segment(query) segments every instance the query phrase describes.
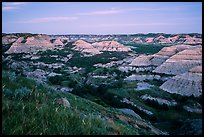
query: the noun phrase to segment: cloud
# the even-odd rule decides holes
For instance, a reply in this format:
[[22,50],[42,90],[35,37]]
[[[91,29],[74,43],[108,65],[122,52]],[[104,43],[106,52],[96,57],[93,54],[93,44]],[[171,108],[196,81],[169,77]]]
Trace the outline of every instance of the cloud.
[[4,11],[8,11],[18,9],[18,7],[9,6],[6,6],[2,7],[3,12]]
[[97,11],[89,12],[77,13],[77,15],[104,15],[115,14],[122,13],[125,11],[123,10],[111,9],[111,10]]
[[25,2],[3,2],[2,5],[2,11],[9,11],[13,10],[20,9],[20,8],[21,5],[25,5],[27,3]]
[[25,2],[3,2],[2,5],[2,11],[9,11],[13,10],[20,9],[20,8],[21,5],[25,5],[27,3]]
[[24,5],[27,3],[25,2],[3,2],[3,5],[7,6],[11,6]]
[[157,11],[162,11],[160,12],[167,11],[179,11],[181,7],[162,8],[150,7],[147,7],[143,8],[137,8],[121,9],[113,8],[109,10],[98,11],[94,11],[88,12],[77,13],[77,15],[107,15],[116,14],[129,12],[136,11],[142,11],[146,12]]
[[57,16],[59,17],[49,17],[37,18],[29,20],[21,21],[17,21],[14,23],[41,23],[46,22],[61,21],[70,21],[79,19],[76,17],[65,17],[67,16],[63,17]]
[[159,26],[174,25],[178,25],[178,23],[174,24],[166,23],[137,23],[127,24],[123,23],[125,24],[100,24],[100,26],[109,27],[115,27],[113,26],[118,27],[122,27],[137,26]]

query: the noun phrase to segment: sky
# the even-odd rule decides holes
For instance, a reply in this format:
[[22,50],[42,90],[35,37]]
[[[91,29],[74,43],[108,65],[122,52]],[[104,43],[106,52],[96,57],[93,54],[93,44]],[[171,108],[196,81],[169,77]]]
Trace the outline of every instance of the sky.
[[30,33],[51,34],[55,35],[60,34],[121,34],[152,33],[169,33],[173,34],[184,33],[202,33],[202,2],[2,2],[2,33]]

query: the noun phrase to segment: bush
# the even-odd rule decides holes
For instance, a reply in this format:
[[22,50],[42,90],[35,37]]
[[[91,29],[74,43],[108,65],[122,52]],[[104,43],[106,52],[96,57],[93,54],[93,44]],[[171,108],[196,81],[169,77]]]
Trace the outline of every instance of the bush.
[[5,96],[11,99],[20,99],[20,100],[24,98],[29,97],[31,93],[31,90],[26,87],[21,87],[13,91],[10,89],[6,89],[8,88],[3,89],[3,92],[4,96]]
[[16,76],[15,72],[11,72],[7,74],[10,74],[8,76],[11,81],[15,81],[16,80]]
[[113,83],[112,83],[111,87],[114,88],[122,88],[123,83],[123,79],[120,79],[118,80]]
[[26,87],[23,87],[16,89],[14,95],[14,97],[18,99],[22,99],[29,96],[31,94],[31,90]]
[[49,77],[49,81],[54,85],[61,85],[61,82],[67,79],[64,79],[67,77],[59,76],[55,76],[53,77]]
[[4,90],[3,88],[3,93],[5,96],[9,98],[13,98],[14,94],[13,91],[12,91],[9,89],[5,88]]
[[180,104],[178,104],[174,107],[176,111],[183,111],[183,105],[179,103]]
[[147,99],[145,102],[146,104],[152,107],[157,108],[164,110],[169,110],[169,109],[168,105],[164,104],[160,105],[158,102],[153,100]]
[[26,41],[25,39],[20,42],[22,43],[26,43],[27,39]]
[[2,44],[2,54],[4,55],[5,52],[11,47],[12,43],[10,44]]

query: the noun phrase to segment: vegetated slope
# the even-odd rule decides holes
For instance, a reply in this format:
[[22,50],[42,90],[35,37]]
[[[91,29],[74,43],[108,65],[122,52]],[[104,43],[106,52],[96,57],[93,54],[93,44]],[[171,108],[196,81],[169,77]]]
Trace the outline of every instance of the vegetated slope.
[[[3,54],[2,61],[6,70],[13,70],[18,73],[34,78],[40,82],[46,82],[53,90],[38,85],[34,82],[20,76],[16,78],[15,74],[11,74],[11,79],[5,72],[3,75],[3,88],[4,94],[3,99],[7,102],[4,106],[4,110],[9,117],[5,116],[10,119],[12,114],[18,112],[26,113],[26,118],[21,117],[18,113],[20,120],[12,119],[10,124],[4,130],[6,134],[13,133],[48,134],[143,134],[161,134],[163,133],[151,126],[152,123],[157,127],[164,131],[173,132],[178,128],[182,126],[183,121],[187,119],[201,119],[202,107],[202,92],[200,97],[187,97],[169,93],[159,88],[164,82],[170,79],[172,75],[151,72],[176,53],[191,47],[195,48],[197,46],[185,45],[179,45],[170,47],[166,47],[156,54],[147,56],[143,55],[139,56],[135,53],[110,51],[102,51],[103,53],[91,56],[84,56],[80,49],[77,51],[73,50],[74,42],[68,42],[66,45],[62,40],[52,40],[49,42],[61,44],[61,41],[65,45],[58,48],[34,53],[21,53]],[[142,122],[137,119],[118,112],[116,109],[110,107],[114,107],[137,113],[142,118],[152,122]],[[156,45],[148,45],[140,51],[146,54],[152,54],[158,51],[147,47],[152,46],[158,47]],[[59,103],[59,99],[63,100],[64,96],[70,103],[72,107],[65,109]],[[25,123],[23,128],[27,129],[28,125],[34,128],[26,131],[22,130],[23,125],[19,124],[25,121],[34,121],[33,125]],[[193,68],[193,72],[197,73],[201,69]],[[103,125],[91,123],[98,120]],[[35,87],[36,92],[29,94]],[[4,52],[8,49],[9,45],[7,45]],[[96,126],[99,125],[97,129],[91,126]],[[65,90],[72,93],[64,93]],[[48,115],[44,109],[48,111],[50,115]],[[3,122],[5,126],[8,120]],[[13,101],[13,105],[5,105],[8,103],[12,104]],[[15,108],[20,106],[20,110]],[[78,127],[80,131],[74,129]],[[12,99],[8,96],[14,96]],[[32,117],[32,120],[26,120]],[[71,121],[65,120],[71,118]],[[69,127],[69,130],[63,127]],[[123,126],[124,130],[119,127]],[[49,118],[53,115],[53,119]],[[24,111],[25,107],[28,110]],[[13,120],[17,121],[16,124]],[[20,103],[21,105],[15,105]],[[163,105],[161,102],[165,102]],[[176,105],[170,105],[176,103]],[[72,116],[78,116],[73,118]],[[42,124],[36,124],[37,122]],[[75,123],[70,122],[76,121]]]
[[[19,135],[25,134],[30,135],[32,134],[37,135],[93,135],[101,134],[105,135],[114,134],[134,134],[136,135],[141,134],[145,135],[156,134],[164,134],[145,121],[122,113],[112,108],[106,108],[102,106],[72,94],[60,91],[54,91],[45,86],[27,78],[17,75],[13,72],[3,70],[2,75],[2,81],[3,79],[2,87],[3,91],[2,96],[2,134]],[[64,102],[61,100],[65,100]]]

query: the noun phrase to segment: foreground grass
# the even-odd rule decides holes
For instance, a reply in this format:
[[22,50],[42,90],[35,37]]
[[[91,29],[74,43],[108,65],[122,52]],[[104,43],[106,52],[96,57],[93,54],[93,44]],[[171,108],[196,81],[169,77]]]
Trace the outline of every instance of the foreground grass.
[[[29,135],[90,135],[129,134],[151,134],[147,131],[142,129],[139,131],[127,123],[114,119],[114,114],[117,113],[115,110],[109,109],[95,103],[71,94],[63,92],[57,91],[52,91],[46,88],[42,85],[36,83],[32,80],[19,76],[17,76],[13,73],[3,71],[2,78],[2,87],[3,91],[2,96],[2,133],[8,135],[20,135],[24,134]],[[70,109],[60,104],[58,104],[56,100],[63,97],[63,98],[67,98],[71,105]],[[105,119],[111,119],[111,122]]]

